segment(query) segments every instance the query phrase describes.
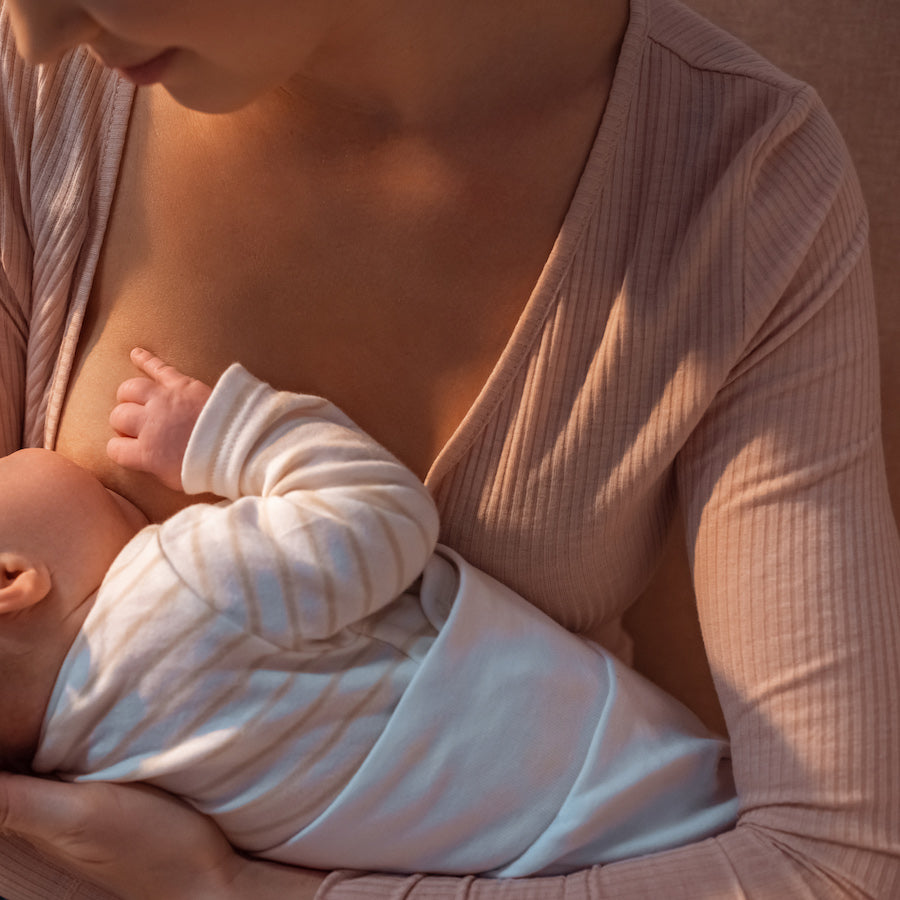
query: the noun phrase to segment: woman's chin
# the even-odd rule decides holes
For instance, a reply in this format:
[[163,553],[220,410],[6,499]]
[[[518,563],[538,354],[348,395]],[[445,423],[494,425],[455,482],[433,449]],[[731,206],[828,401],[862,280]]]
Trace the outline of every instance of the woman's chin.
[[191,81],[175,78],[162,80],[159,84],[178,105],[202,114],[218,115],[236,112],[249,106],[270,90],[268,85],[261,86],[242,82],[237,79],[229,80],[225,78]]

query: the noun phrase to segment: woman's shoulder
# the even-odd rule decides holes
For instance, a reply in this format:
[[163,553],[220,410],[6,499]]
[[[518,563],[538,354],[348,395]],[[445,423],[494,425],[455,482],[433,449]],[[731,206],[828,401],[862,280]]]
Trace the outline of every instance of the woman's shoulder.
[[793,95],[806,87],[801,81],[788,74],[736,37],[724,30],[678,0],[643,0],[647,9],[647,32],[649,40],[662,50],[670,52],[682,64],[698,72],[706,72],[752,80],[778,93]]
[[835,162],[843,169],[852,168],[843,140],[814,88],[783,70],[738,39],[678,0],[634,0],[633,10],[640,7],[645,19],[646,44],[641,72],[643,95],[649,107],[670,127],[676,123],[693,131],[695,140],[720,153],[724,151],[745,152],[748,162],[759,162],[769,148],[780,143],[787,133],[809,131],[820,146],[813,150]]
[[[850,232],[847,242],[857,247],[859,235],[865,232],[865,209],[851,157],[842,136],[814,88],[782,70],[736,38],[676,0],[632,0],[633,27],[641,29],[640,59],[617,162],[618,183],[638,186],[631,195],[632,204],[642,210],[668,209],[672,214],[670,236],[674,246],[683,246],[683,230],[694,226],[712,209],[718,209],[718,222],[707,223],[720,233],[722,217],[735,224],[735,239],[747,238],[745,226],[774,217],[790,222],[798,237],[796,253],[803,253],[836,205],[844,210],[839,218]],[[790,248],[782,246],[781,256],[790,256]]]
[[[783,71],[767,59],[678,0],[631,0],[631,18],[622,48],[613,90],[600,132],[606,138],[595,145],[592,157],[604,157],[610,143],[617,148],[614,171],[620,183],[641,185],[640,197],[655,205],[665,198],[678,203],[685,216],[695,207],[698,198],[720,190],[723,184],[736,189],[748,203],[761,170],[793,168],[790,151],[798,144],[805,145],[807,176],[831,182],[826,188],[852,178],[853,165],[843,139],[816,91],[809,85]],[[654,185],[665,192],[664,198],[653,195]]]
[[728,194],[730,215],[738,216],[747,276],[772,285],[771,292],[755,291],[756,317],[765,317],[770,310],[762,295],[774,302],[807,259],[817,256],[809,248],[817,246],[818,257],[843,270],[850,268],[861,254],[868,232],[867,212],[851,155],[839,130],[815,88],[783,71],[754,50],[676,0],[645,0],[650,10],[648,35],[657,55],[653,80],[661,106],[668,90],[666,125],[671,133],[687,130],[693,171],[712,173],[706,196]]

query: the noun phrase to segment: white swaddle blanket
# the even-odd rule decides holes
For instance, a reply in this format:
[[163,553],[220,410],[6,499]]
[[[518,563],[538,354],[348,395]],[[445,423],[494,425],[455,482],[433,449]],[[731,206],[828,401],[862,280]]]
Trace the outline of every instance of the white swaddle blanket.
[[[710,735],[692,713],[602,649],[565,631],[544,614],[444,547],[427,567],[421,593],[423,605],[440,631],[364,764],[326,811],[302,831],[266,853],[269,858],[322,868],[359,867],[364,869],[458,874],[478,872],[506,877],[561,873],[701,840],[731,827],[738,813],[726,743]],[[447,580],[447,559],[458,569],[459,585],[449,610],[439,581]]]

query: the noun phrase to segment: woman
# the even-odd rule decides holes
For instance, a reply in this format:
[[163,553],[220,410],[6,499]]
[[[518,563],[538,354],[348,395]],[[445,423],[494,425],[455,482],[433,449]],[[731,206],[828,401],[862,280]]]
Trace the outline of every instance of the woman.
[[[128,373],[128,348],[146,345],[197,377],[211,380],[234,358],[278,386],[326,395],[427,480],[444,516],[442,539],[571,628],[629,654],[619,620],[651,572],[677,504],[683,508],[706,647],[728,727],[743,813],[736,829],[712,841],[559,879],[515,882],[347,874],[321,875],[243,860],[201,819],[151,791],[110,786],[95,789],[5,778],[0,803],[3,825],[126,897],[327,897],[429,896],[755,898],[894,896],[900,884],[900,785],[897,777],[900,554],[887,500],[879,438],[875,341],[864,210],[845,150],[815,96],[670,0],[582,0],[484,3],[242,0],[5,0],[13,31],[3,24],[2,332],[2,453],[31,442],[53,444],[160,519],[185,501],[115,467],[103,455],[114,388]],[[61,895],[30,863],[11,854],[4,863],[10,898]]]

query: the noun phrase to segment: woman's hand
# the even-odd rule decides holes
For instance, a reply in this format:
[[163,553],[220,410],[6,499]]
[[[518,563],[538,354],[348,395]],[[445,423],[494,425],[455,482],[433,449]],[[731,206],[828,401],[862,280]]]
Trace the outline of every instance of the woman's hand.
[[256,900],[311,900],[325,876],[318,873],[245,858],[237,854],[214,823],[173,796],[145,785],[96,783],[72,784],[18,775],[0,774],[0,829],[20,835],[51,858],[126,900],[233,900],[241,897]]

